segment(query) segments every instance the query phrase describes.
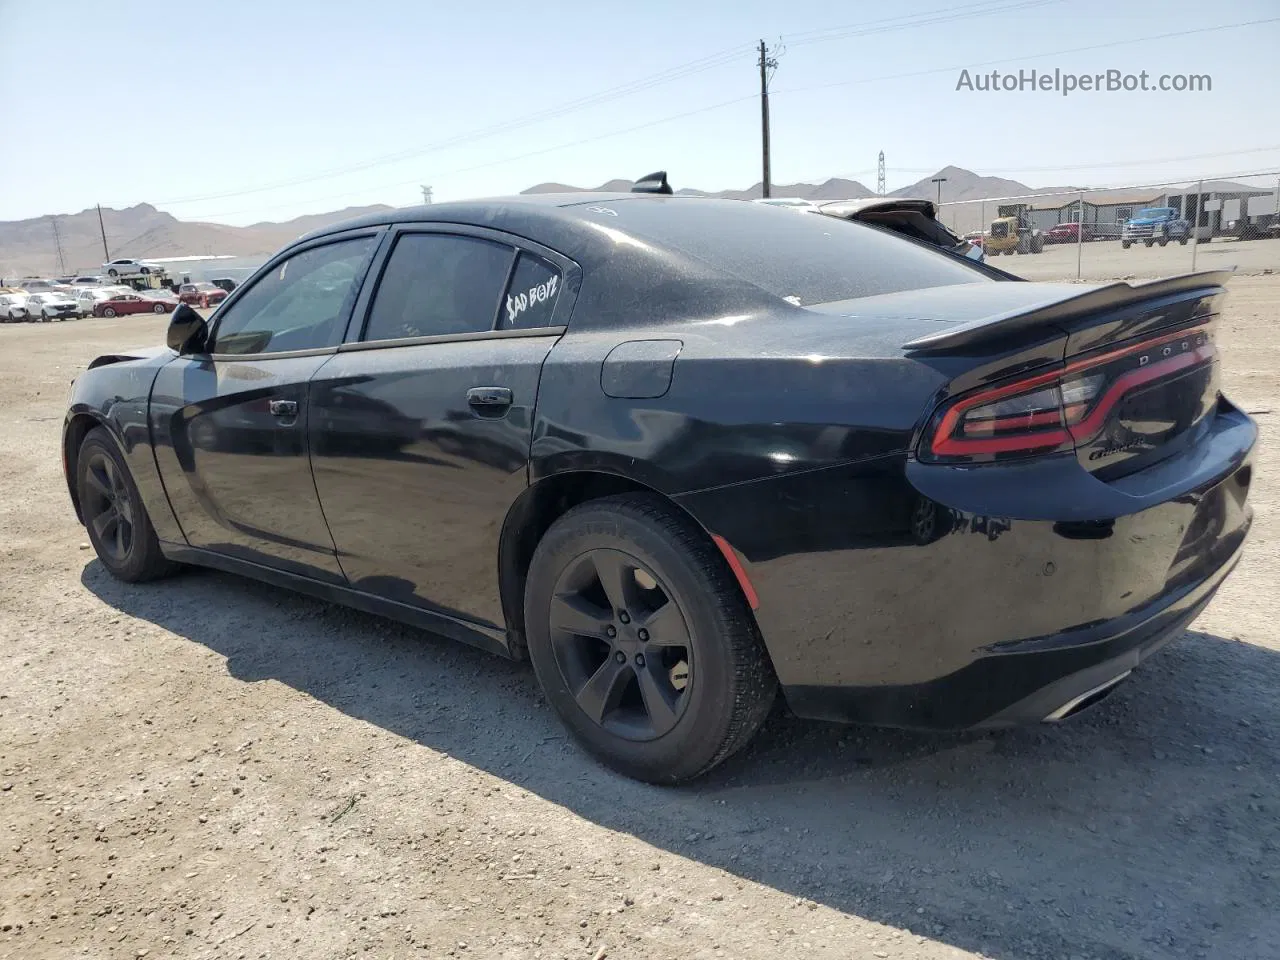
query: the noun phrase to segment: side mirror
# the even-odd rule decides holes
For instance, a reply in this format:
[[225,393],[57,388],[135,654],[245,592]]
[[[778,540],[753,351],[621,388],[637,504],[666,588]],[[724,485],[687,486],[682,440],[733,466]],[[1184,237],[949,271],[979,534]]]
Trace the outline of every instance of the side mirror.
[[208,328],[206,320],[196,310],[186,303],[180,303],[175,309],[171,317],[167,332],[167,346],[179,354],[203,353],[207,344]]

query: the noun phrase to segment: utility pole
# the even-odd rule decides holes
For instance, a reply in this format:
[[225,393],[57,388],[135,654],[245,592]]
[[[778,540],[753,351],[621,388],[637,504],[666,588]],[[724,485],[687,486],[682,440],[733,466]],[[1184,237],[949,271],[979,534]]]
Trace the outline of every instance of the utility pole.
[[938,210],[940,213],[941,203],[941,195],[942,183],[946,182],[948,178],[944,177],[935,177],[930,181],[937,184],[937,204]]
[[97,210],[104,252],[104,263],[110,262],[110,256],[105,232],[105,228],[100,204],[97,204]]
[[878,157],[877,180],[877,194],[881,196],[885,196],[886,190],[885,159],[884,150],[880,150]]
[[432,204],[433,190],[431,186],[422,184],[420,188],[423,196],[423,202],[426,206]]
[[759,56],[758,65],[760,72],[761,97],[762,145],[762,196],[768,199],[771,195],[770,146],[770,129],[768,87],[770,71],[776,69],[778,61],[768,55],[769,51],[763,39],[759,43]]
[[59,269],[59,275],[63,277],[66,273],[66,268],[64,254],[60,239],[57,217],[50,217]]

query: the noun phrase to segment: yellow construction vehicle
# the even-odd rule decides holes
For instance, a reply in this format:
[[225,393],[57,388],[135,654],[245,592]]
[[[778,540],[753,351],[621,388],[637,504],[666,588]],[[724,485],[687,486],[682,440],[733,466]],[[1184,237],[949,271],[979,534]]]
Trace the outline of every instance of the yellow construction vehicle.
[[1043,251],[1045,239],[1043,231],[1034,226],[1029,215],[1031,208],[1021,204],[998,207],[998,217],[991,222],[989,233],[984,239],[984,248],[989,255],[1010,254],[1038,254]]

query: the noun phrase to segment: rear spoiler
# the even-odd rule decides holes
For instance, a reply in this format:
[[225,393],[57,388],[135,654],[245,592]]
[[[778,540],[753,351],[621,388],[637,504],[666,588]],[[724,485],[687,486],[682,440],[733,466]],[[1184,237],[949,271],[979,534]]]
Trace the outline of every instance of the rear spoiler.
[[1067,321],[1095,312],[1116,310],[1161,297],[1203,290],[1208,294],[1215,288],[1222,289],[1233,273],[1232,269],[1199,272],[1134,284],[1119,282],[1089,289],[1079,294],[1025,311],[1012,310],[956,325],[935,333],[916,338],[903,345],[905,351],[934,353],[958,350],[1034,328]]

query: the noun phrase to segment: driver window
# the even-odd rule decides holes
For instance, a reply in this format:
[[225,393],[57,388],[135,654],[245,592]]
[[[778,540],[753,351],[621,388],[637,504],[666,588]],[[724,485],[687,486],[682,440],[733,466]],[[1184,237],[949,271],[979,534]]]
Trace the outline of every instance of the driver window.
[[341,340],[348,312],[363,275],[376,237],[360,237],[308,249],[283,261],[249,287],[229,309],[219,311],[211,352],[218,354],[248,354],[273,353],[336,346]]

